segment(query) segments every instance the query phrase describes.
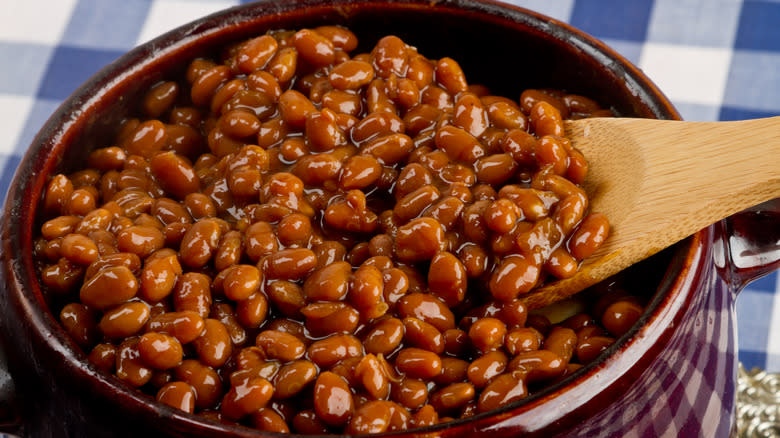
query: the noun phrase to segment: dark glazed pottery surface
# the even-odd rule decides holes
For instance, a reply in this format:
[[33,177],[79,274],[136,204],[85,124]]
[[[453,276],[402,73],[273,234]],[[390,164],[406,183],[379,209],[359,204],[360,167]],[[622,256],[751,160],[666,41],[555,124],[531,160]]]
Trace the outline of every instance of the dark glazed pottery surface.
[[[221,426],[161,406],[125,387],[116,379],[98,372],[86,363],[84,354],[66,336],[46,304],[35,275],[32,258],[32,237],[40,225],[36,220],[37,206],[49,174],[77,168],[91,149],[111,142],[110,129],[135,106],[143,89],[159,80],[180,73],[187,61],[230,42],[277,28],[296,28],[332,23],[347,25],[360,37],[363,47],[370,47],[383,35],[394,33],[432,57],[451,56],[459,61],[471,82],[487,84],[495,93],[516,98],[524,87],[550,87],[593,96],[623,116],[680,118],[666,98],[634,67],[607,47],[555,20],[496,3],[476,1],[373,1],[363,2],[311,0],[294,2],[259,2],[216,14],[178,29],[132,51],[96,75],[69,98],[36,137],[16,175],[5,208],[2,273],[7,293],[0,302],[4,332],[14,334],[8,339],[14,370],[24,383],[25,414],[35,413],[37,417],[27,431],[34,436],[60,435],[63,430],[70,436],[134,435],[148,428],[192,436],[228,431],[240,435],[254,435],[247,429]],[[683,279],[691,277],[710,241],[702,234],[654,258],[652,264],[663,267],[674,260],[654,302],[655,310],[644,317],[648,324],[640,343],[646,354],[641,358],[613,357],[607,361],[584,369],[572,378],[579,382],[605,368],[616,370],[609,380],[554,388],[495,415],[482,415],[475,420],[455,422],[444,434],[460,434],[526,413],[530,430],[550,420],[558,430],[600,410],[617,393],[621,391],[663,345],[681,314],[677,312],[693,293]],[[539,417],[538,404],[573,391],[578,398],[590,393],[596,397],[581,408],[558,407]]]

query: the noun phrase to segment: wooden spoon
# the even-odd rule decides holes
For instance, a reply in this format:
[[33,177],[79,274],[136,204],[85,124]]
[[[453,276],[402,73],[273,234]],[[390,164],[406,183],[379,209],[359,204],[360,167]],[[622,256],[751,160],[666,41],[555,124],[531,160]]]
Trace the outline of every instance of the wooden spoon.
[[590,211],[604,213],[610,221],[610,235],[601,247],[581,265],[580,269],[573,277],[548,284],[522,297],[529,309],[536,309],[561,300],[594,284],[732,214],[780,196],[780,117],[731,122],[692,122],[621,118],[599,118],[565,121],[565,130],[573,145],[583,153],[590,166],[584,187],[590,199]]

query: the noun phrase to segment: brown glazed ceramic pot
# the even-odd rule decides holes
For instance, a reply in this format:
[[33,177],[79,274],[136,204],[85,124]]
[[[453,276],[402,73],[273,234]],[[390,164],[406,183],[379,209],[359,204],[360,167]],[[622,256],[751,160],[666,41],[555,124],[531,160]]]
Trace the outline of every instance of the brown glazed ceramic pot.
[[[7,425],[8,431],[33,436],[130,436],[166,434],[177,436],[262,436],[260,432],[205,420],[159,404],[89,365],[83,352],[67,336],[45,301],[32,261],[32,243],[40,224],[37,214],[42,193],[50,175],[79,168],[90,149],[108,144],[112,127],[126,115],[149,85],[182,71],[188,60],[231,42],[278,28],[294,29],[325,24],[345,24],[358,35],[364,47],[371,47],[381,35],[396,34],[431,58],[450,56],[460,61],[471,83],[486,83],[495,94],[517,97],[523,88],[557,88],[593,97],[625,117],[680,118],[668,100],[637,68],[598,41],[558,21],[518,8],[479,0],[395,0],[351,1],[302,0],[298,1],[263,1],[231,9],[188,24],[137,48],[91,78],[60,107],[35,138],[13,180],[5,208],[2,232],[2,330],[17,387],[22,426]],[[736,292],[746,281],[777,267],[777,261],[755,255],[761,251],[777,254],[778,202],[713,225],[634,268],[634,275],[655,292],[641,321],[596,361],[547,390],[496,411],[400,435],[411,436],[424,431],[432,436],[667,436],[727,436],[732,429],[735,404],[736,358],[734,303]]]

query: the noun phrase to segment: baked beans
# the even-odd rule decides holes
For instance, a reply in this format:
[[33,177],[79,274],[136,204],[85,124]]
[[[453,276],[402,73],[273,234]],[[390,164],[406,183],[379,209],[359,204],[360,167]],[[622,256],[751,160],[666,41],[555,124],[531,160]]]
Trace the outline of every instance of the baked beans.
[[225,48],[219,58],[192,60],[182,78],[168,78],[150,87],[136,112],[116,130],[115,141],[88,154],[86,170],[52,176],[43,194],[41,226],[35,253],[44,288],[64,304],[59,314],[62,325],[94,365],[163,403],[193,414],[281,433],[379,433],[432,425],[494,409],[523,398],[598,357],[615,339],[629,332],[643,312],[643,301],[625,294],[599,300],[596,311],[556,322],[523,306],[522,296],[546,281],[573,276],[581,260],[594,253],[610,233],[607,217],[590,211],[582,183],[587,173],[587,161],[563,135],[563,119],[608,113],[588,97],[541,89],[527,89],[517,100],[492,95],[487,87],[467,82],[467,72],[454,58],[428,59],[396,36],[382,37],[370,52],[352,54],[358,38],[342,26],[324,26],[296,31],[272,31]]

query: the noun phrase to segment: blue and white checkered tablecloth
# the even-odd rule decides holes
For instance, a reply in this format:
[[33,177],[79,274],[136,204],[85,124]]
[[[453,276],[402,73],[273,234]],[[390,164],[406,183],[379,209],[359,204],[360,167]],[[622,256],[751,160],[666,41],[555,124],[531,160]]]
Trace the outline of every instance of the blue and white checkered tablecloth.
[[[669,97],[687,120],[731,120],[780,115],[780,0],[510,0],[511,3],[532,9],[569,23],[603,40],[645,71]],[[4,197],[16,167],[36,132],[60,103],[87,78],[131,48],[175,27],[212,12],[238,4],[240,0],[0,0],[0,177],[0,193]],[[738,299],[740,359],[748,369],[758,367],[775,372],[780,371],[780,278],[776,272],[750,284]]]

